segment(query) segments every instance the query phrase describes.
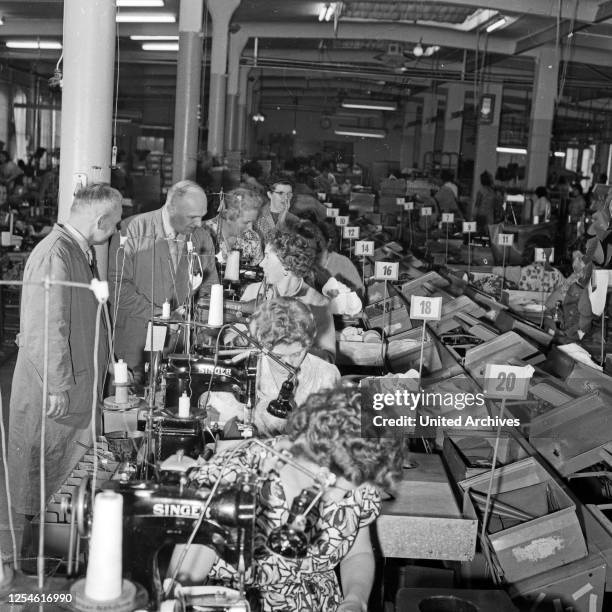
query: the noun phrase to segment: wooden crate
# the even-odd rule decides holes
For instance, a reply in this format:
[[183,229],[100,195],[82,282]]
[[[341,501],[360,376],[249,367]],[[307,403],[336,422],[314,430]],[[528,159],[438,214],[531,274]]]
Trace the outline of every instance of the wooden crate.
[[[491,471],[489,466],[475,464],[474,457],[480,457],[484,460],[492,458],[492,454],[495,443],[495,435],[489,430],[468,430],[461,432],[455,430],[451,433],[446,432],[443,444],[443,457],[454,481],[458,483],[483,473]],[[502,432],[498,448],[497,465],[502,466],[510,464],[528,457],[529,453],[520,443],[518,439],[509,432]],[[479,441],[483,442],[482,447],[472,447],[474,452],[469,454],[462,449],[462,441],[467,440],[474,442]],[[491,453],[486,453],[489,448]]]
[[[495,514],[490,519],[485,542],[480,543],[489,550],[496,572],[507,582],[512,583],[566,564],[586,556],[587,550],[573,500],[533,456],[494,470],[492,492],[497,500],[536,517],[522,522],[507,518],[503,524]],[[464,491],[463,508],[465,516],[482,517],[469,494],[473,491],[486,495],[489,487],[490,471],[464,481],[460,485]]]
[[610,444],[611,433],[610,428],[609,403],[596,392],[572,400],[531,420],[529,441],[561,475],[566,476],[598,463],[604,459],[609,461],[611,454],[605,450]]

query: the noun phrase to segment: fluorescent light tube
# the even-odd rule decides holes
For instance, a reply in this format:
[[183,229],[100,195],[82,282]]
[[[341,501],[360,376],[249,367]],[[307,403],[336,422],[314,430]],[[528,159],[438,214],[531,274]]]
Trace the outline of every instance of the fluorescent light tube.
[[327,6],[326,4],[322,4],[318,14],[318,19],[320,22],[324,21],[327,10]]
[[341,103],[342,108],[347,108],[371,110],[380,110],[393,111],[397,110],[397,104],[394,102],[367,100],[346,100]]
[[328,22],[330,21],[336,9],[336,4],[331,2],[327,8],[324,18],[325,21]]
[[164,0],[116,0],[116,6],[120,8],[122,7],[137,8],[155,8],[164,6]]
[[62,45],[60,42],[52,41],[24,40],[13,40],[11,41],[6,41],[6,47],[10,48],[21,49],[30,49],[53,50],[58,50],[62,49]]
[[145,51],[169,51],[175,52],[179,50],[179,42],[169,42],[165,43],[161,42],[152,42],[150,43],[143,43],[141,48]]
[[340,126],[334,130],[335,135],[340,135],[360,137],[379,138],[385,138],[387,135],[386,131],[381,129],[364,128]]
[[555,157],[564,158],[566,157],[566,153],[562,151],[555,151],[554,154]]
[[179,40],[179,35],[130,35],[130,39],[136,41],[175,41]]
[[490,33],[506,25],[506,17],[502,17],[493,22],[486,28],[486,33]]
[[523,148],[503,147],[499,147],[499,146],[496,148],[496,152],[500,153],[517,154],[526,155],[527,153],[527,149]]
[[119,12],[116,16],[116,21],[120,23],[175,23],[176,19],[175,15],[171,13],[125,13]]

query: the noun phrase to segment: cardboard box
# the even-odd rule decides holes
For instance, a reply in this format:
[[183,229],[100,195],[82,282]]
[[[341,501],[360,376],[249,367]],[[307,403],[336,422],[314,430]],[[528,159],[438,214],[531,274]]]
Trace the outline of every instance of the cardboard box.
[[[563,489],[535,458],[531,457],[494,470],[491,495],[497,501],[534,517],[526,520],[507,518],[494,513],[490,515],[485,542],[480,543],[488,549],[496,573],[507,582],[512,583],[572,562],[587,556],[586,543],[577,517],[575,504]],[[470,494],[474,492],[486,496],[489,488],[490,471],[464,481],[460,485],[464,492],[463,506],[464,514],[482,520],[483,516]]]
[[[492,458],[495,442],[495,434],[489,430],[468,430],[461,432],[456,431],[452,433],[446,432],[443,444],[443,457],[454,481],[458,483],[483,473],[490,472]],[[501,467],[529,457],[528,451],[521,445],[519,440],[510,432],[502,432],[499,443],[496,464]]]

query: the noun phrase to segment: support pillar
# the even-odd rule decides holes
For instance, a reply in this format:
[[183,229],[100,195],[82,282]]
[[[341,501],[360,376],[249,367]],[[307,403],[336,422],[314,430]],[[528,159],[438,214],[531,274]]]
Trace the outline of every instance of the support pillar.
[[459,155],[461,151],[461,140],[463,121],[463,114],[465,98],[465,93],[468,87],[463,83],[450,83],[447,88],[447,94],[442,151],[445,153],[451,153]]
[[[67,221],[75,192],[81,183],[110,182],[110,170],[112,139],[112,121],[113,107],[116,16],[115,0],[65,0],[63,22],[63,71],[60,175],[59,180],[58,221]],[[98,247],[97,252],[99,271],[102,278],[106,278],[107,264],[107,247]]]
[[418,104],[415,102],[406,102],[404,108],[404,117],[402,141],[400,151],[400,165],[401,169],[410,169],[418,158],[415,154],[415,149],[417,132],[418,114]]
[[526,185],[528,189],[534,189],[541,185],[546,185],[548,172],[549,156],[556,97],[558,89],[558,76],[559,72],[558,57],[553,47],[543,47],[535,60],[534,94],[532,99],[526,174]]
[[431,161],[435,145],[435,140],[437,123],[436,118],[438,105],[437,94],[434,92],[429,92],[424,95],[421,125],[420,150],[421,167],[427,171],[426,161]]
[[234,143],[235,149],[244,153],[246,150],[246,137],[249,124],[248,94],[250,81],[249,80],[250,67],[246,66],[240,66],[239,75],[238,97],[237,108],[237,117],[236,138]]
[[212,40],[208,126],[208,153],[213,156],[222,156],[224,152],[225,114],[228,52],[229,32],[230,20],[235,10],[240,4],[240,0],[207,0],[208,9],[212,19]]
[[179,49],[177,67],[177,77],[175,111],[173,155],[173,183],[185,179],[194,180],[196,175],[200,116],[201,67],[203,58],[202,39],[203,0],[181,0],[179,19]]
[[[480,174],[486,170],[495,177],[497,166],[497,151],[503,91],[503,86],[500,84],[488,84],[483,95],[494,95],[494,102],[491,123],[483,123],[479,121],[477,128],[474,170],[472,193],[475,195],[480,187]],[[480,109],[480,100],[476,100],[477,109]]]
[[228,150],[237,150],[237,134],[239,127],[238,103],[240,80],[240,58],[248,39],[248,35],[242,31],[230,34],[228,65],[227,95],[226,100],[227,112],[225,138],[225,148]]

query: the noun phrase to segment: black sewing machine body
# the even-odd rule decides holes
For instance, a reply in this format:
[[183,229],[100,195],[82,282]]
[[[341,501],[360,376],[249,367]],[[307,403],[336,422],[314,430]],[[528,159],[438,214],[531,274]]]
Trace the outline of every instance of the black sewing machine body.
[[159,570],[158,555],[163,547],[187,543],[197,521],[205,510],[205,516],[193,542],[213,548],[221,558],[234,565],[250,566],[252,557],[255,512],[256,506],[256,486],[247,479],[219,490],[209,504],[210,489],[195,489],[157,483],[150,481],[108,481],[103,488],[113,490],[123,495],[123,575],[146,587],[153,610],[158,609],[162,594],[162,583]]
[[248,368],[240,368],[219,359],[216,364],[213,358],[196,355],[170,354],[165,362],[160,366],[161,388],[165,390],[165,407],[170,412],[176,412],[178,408],[178,400],[184,391],[191,397],[191,408],[197,408],[199,396],[208,391],[223,391],[233,393],[238,401],[246,403],[254,387],[255,371]]

